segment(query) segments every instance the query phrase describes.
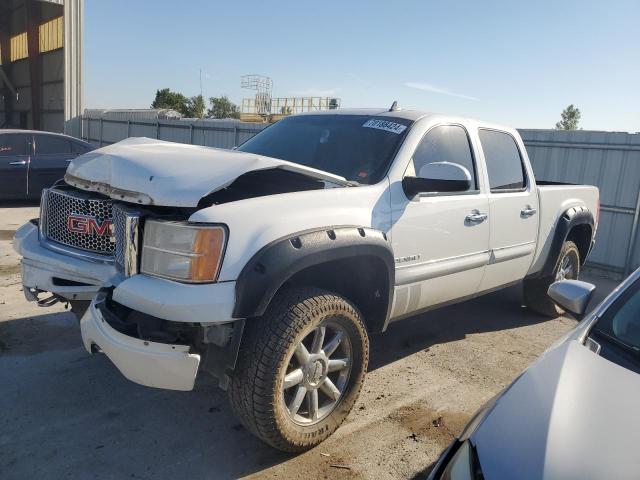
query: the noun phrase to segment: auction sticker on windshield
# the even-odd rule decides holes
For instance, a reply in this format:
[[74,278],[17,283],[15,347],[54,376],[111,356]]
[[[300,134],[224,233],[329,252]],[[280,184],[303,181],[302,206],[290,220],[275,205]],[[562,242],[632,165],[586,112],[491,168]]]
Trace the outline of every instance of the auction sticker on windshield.
[[406,130],[407,126],[397,123],[389,121],[384,120],[370,119],[362,125],[362,127],[379,129],[397,134],[399,134]]

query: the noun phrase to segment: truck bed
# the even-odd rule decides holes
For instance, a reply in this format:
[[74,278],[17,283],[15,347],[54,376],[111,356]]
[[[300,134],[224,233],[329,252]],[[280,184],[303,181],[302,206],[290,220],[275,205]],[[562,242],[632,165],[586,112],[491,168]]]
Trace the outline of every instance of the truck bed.
[[530,272],[536,272],[541,269],[548,255],[554,236],[554,231],[560,216],[573,207],[586,208],[592,213],[597,222],[599,207],[599,193],[597,187],[588,185],[577,185],[565,183],[542,181],[537,181],[539,201],[539,211],[540,219],[536,252]]

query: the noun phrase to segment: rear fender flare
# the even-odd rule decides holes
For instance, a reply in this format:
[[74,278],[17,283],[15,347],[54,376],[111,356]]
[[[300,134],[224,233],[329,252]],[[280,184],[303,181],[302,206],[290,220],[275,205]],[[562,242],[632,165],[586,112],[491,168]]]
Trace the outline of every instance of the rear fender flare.
[[[585,207],[577,207],[573,207],[565,211],[560,217],[556,225],[553,238],[547,258],[540,272],[533,276],[542,277],[551,276],[556,264],[563,245],[572,229],[579,225],[590,225],[592,233],[592,241],[595,223],[594,217],[591,211]],[[586,259],[586,257],[581,259],[582,264]]]

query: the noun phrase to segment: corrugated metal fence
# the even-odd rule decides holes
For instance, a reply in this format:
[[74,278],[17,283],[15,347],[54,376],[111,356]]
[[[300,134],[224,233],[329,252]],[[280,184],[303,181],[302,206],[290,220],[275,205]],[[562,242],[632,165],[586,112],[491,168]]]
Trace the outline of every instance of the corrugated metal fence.
[[82,139],[102,147],[129,137],[145,137],[183,143],[223,148],[232,148],[240,144],[264,128],[265,124],[258,124],[243,122],[236,120],[194,119],[186,119],[176,120],[170,119],[126,118],[113,118],[95,117],[84,115],[82,119]]
[[[541,180],[594,185],[600,187],[601,213],[596,246],[589,260],[591,266],[619,275],[625,274],[640,265],[640,245],[637,239],[638,222],[640,211],[640,134],[591,131],[571,131],[520,129],[537,178]],[[132,136],[138,137],[142,136],[177,142],[232,149],[263,129],[266,125],[242,122],[235,120],[188,119],[176,120],[133,118],[129,119],[92,117],[85,115],[82,120],[84,139],[96,145],[104,146]]]
[[600,191],[601,211],[596,246],[589,259],[590,265],[615,273],[626,274],[640,265],[640,247],[637,237],[638,220],[640,209],[640,134],[592,131],[568,131],[520,129],[520,133],[523,138],[537,179],[599,186]]

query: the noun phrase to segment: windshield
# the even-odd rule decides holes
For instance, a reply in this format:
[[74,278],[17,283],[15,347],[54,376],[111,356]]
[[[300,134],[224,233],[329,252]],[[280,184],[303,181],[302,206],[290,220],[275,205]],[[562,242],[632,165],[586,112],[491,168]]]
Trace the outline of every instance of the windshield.
[[610,306],[593,328],[590,336],[600,344],[602,348],[600,354],[604,357],[627,368],[637,371],[640,364],[640,281],[636,281]]
[[267,128],[240,146],[238,150],[280,159],[311,167],[341,176],[348,180],[366,184],[377,183],[385,174],[412,121],[400,118],[359,115],[322,114],[287,117]]

